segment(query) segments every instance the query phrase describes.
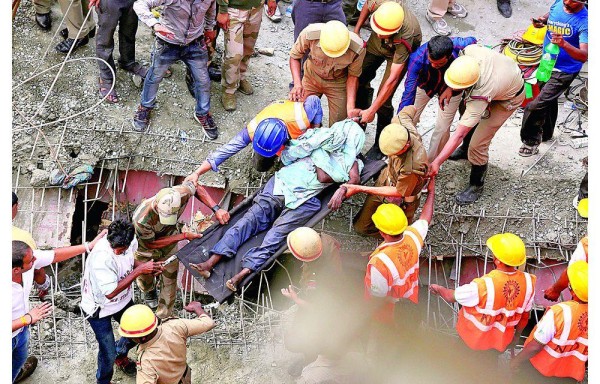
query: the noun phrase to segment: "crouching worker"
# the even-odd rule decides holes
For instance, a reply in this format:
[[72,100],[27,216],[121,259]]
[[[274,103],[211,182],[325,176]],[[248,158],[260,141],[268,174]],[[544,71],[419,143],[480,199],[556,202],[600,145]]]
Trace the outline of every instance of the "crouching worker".
[[[584,378],[585,369],[588,359],[588,266],[587,262],[580,260],[569,265],[567,270],[569,290],[573,299],[568,301],[551,306],[532,331],[525,344],[524,348],[511,362],[511,370],[514,374],[521,369],[527,359],[535,369],[544,376],[544,383],[572,383],[574,379],[581,382]],[[528,380],[532,380],[534,376],[528,376]]]
[[347,190],[346,197],[350,197],[357,193],[363,192],[368,194],[362,207],[353,220],[355,231],[361,234],[378,236],[379,232],[371,218],[380,205],[386,203],[393,203],[401,207],[410,225],[414,220],[414,214],[420,203],[421,190],[427,181],[426,177],[428,166],[427,153],[422,143],[422,139],[415,126],[414,119],[417,111],[414,106],[407,106],[393,119],[391,124],[384,128],[379,138],[379,147],[384,155],[389,157],[388,166],[380,174],[374,186],[368,186],[344,184]]
[[191,302],[183,309],[198,316],[194,319],[187,319],[171,318],[161,319],[157,318],[148,306],[140,304],[131,306],[123,313],[118,331],[121,336],[138,345],[138,371],[136,379],[136,384],[191,384],[191,369],[187,364],[187,338],[206,332],[215,327],[215,323],[204,311],[199,302]]
[[[242,218],[226,231],[223,237],[211,250],[209,260],[196,264],[190,264],[201,276],[208,278],[212,269],[223,257],[230,259],[235,257],[240,246],[251,237],[269,228],[260,246],[252,248],[243,256],[242,270],[225,283],[228,289],[236,292],[238,283],[253,271],[259,270],[269,260],[292,230],[304,224],[321,209],[321,201],[316,197],[320,192],[333,183],[358,183],[363,163],[355,158],[363,147],[365,136],[359,125],[351,120],[345,120],[334,124],[331,128],[322,128],[310,130],[296,140],[292,140],[289,147],[282,152],[281,159],[285,166],[269,179],[263,189],[254,199],[252,205]],[[339,209],[344,198],[345,189],[340,187],[327,205],[332,209]]]
[[295,139],[307,131],[307,129],[320,127],[322,122],[323,114],[320,98],[312,94],[303,102],[295,102],[284,100],[276,101],[265,108],[260,112],[229,142],[210,154],[206,160],[190,175],[185,179],[197,183],[200,176],[212,169],[215,173],[219,171],[218,167],[228,159],[241,151],[251,143],[254,150],[254,167],[261,173],[271,168],[284,145],[288,144],[291,139]]
[[83,275],[81,308],[85,314],[99,344],[96,378],[97,384],[110,384],[113,374],[113,363],[129,376],[135,376],[136,370],[135,363],[127,357],[127,353],[135,345],[128,339],[122,338],[115,343],[111,320],[119,322],[126,309],[133,305],[133,282],[139,275],[159,275],[163,269],[162,264],[151,261],[141,263],[134,259],[134,254],[137,248],[137,242],[134,238],[134,229],[131,223],[121,220],[116,220],[109,225],[107,236],[99,241],[87,258]]

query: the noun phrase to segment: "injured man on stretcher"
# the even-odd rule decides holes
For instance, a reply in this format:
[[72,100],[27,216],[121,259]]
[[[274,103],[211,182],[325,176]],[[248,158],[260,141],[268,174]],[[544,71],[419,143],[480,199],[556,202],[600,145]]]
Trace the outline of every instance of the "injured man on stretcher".
[[[189,265],[205,278],[210,277],[210,272],[222,258],[235,258],[238,250],[242,244],[254,235],[268,229],[261,245],[250,249],[243,257],[242,270],[226,282],[227,288],[235,292],[239,284],[245,276],[262,267],[278,249],[291,231],[303,225],[320,210],[321,202],[316,195],[333,183],[359,184],[363,163],[357,158],[365,142],[365,134],[359,125],[351,120],[344,120],[334,124],[329,128],[318,128],[309,130],[301,136],[291,141],[281,155],[281,160],[284,166],[271,177],[262,190],[254,199],[251,207],[224,235],[209,252],[210,256],[207,261]],[[328,203],[329,208],[335,210],[339,208],[345,197],[345,187],[340,187]]]

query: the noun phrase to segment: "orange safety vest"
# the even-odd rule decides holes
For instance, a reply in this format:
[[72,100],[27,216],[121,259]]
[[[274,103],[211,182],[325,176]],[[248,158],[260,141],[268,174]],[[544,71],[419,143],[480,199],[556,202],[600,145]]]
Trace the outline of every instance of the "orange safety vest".
[[384,242],[373,251],[369,258],[365,279],[366,296],[370,298],[371,281],[375,274],[387,281],[387,294],[388,304],[376,317],[385,322],[389,322],[393,316],[393,304],[402,298],[406,298],[418,304],[418,295],[419,255],[423,246],[423,240],[417,230],[409,226],[405,231],[403,237],[398,241],[391,243]]
[[489,273],[472,281],[478,285],[479,303],[473,307],[462,306],[458,315],[457,330],[458,334],[471,349],[478,350],[495,349],[503,353],[514,337],[515,326],[520,322],[523,315],[528,312],[533,302],[536,276],[518,270],[513,273],[506,273],[498,270],[494,270]]
[[[554,305],[550,308],[553,312],[554,320],[555,334],[553,338],[540,352],[530,359],[533,366],[543,375],[549,377],[570,377],[582,382],[585,372],[585,365],[588,359],[588,304],[572,300]],[[526,341],[525,346],[533,340],[537,325]]]
[[287,100],[279,100],[270,104],[261,111],[248,123],[247,128],[250,139],[252,140],[256,129],[259,123],[266,118],[277,118],[283,120],[287,127],[290,138],[295,139],[304,133],[309,128],[310,123],[302,102],[294,102]]

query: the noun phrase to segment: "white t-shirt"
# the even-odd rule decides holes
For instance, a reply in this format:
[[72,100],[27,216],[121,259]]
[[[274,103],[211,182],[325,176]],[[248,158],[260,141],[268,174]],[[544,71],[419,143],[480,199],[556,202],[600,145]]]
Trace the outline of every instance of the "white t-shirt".
[[[33,253],[35,260],[32,267],[29,271],[22,273],[22,285],[14,282],[12,282],[12,320],[18,319],[25,314],[28,313],[30,308],[29,299],[33,283],[35,269],[40,269],[52,264],[56,253],[52,250],[34,250]],[[13,337],[20,333],[23,328],[21,328],[11,333]]]
[[134,267],[134,253],[137,249],[138,243],[135,237],[128,249],[124,253],[120,255],[115,254],[106,238],[102,238],[97,243],[86,261],[83,278],[82,287],[82,299],[80,305],[84,312],[89,316],[93,315],[98,308],[101,308],[99,314],[100,318],[108,316],[117,312],[124,308],[132,299],[133,295],[133,290],[131,285],[125,289],[112,299],[108,300],[106,296],[115,290],[119,282],[132,272]]
[[582,260],[587,262],[587,256],[584,249],[583,244],[580,240],[575,250],[572,255],[568,265],[570,265],[576,261]]
[[552,309],[549,309],[538,323],[537,328],[534,334],[534,338],[539,342],[544,345],[549,343],[554,337],[556,331],[554,321],[554,314]]

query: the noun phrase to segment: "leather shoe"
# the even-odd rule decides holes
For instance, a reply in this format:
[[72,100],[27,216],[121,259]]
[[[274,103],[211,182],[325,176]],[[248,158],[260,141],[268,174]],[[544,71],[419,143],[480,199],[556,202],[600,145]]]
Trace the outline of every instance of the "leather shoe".
[[67,54],[71,48],[71,46],[75,46],[73,48],[73,52],[79,48],[80,47],[87,44],[89,41],[89,39],[86,35],[84,38],[75,40],[76,39],[68,38],[62,42],[56,45],[55,49],[59,52],[62,53]]
[[[59,33],[63,40],[68,38],[68,28],[63,28]],[[87,37],[91,39],[91,38],[95,37],[96,31],[96,27],[95,27],[91,30],[90,30],[87,36]]]
[[502,16],[506,18],[510,18],[512,14],[512,10],[511,6],[510,1],[497,1],[497,5],[498,9],[502,15]]
[[461,146],[460,145],[448,158],[449,160],[453,160],[453,161],[457,160],[466,159],[468,158],[468,150],[466,150]]
[[35,20],[39,27],[43,30],[50,30],[52,25],[50,13],[42,14],[40,14],[36,13]]

